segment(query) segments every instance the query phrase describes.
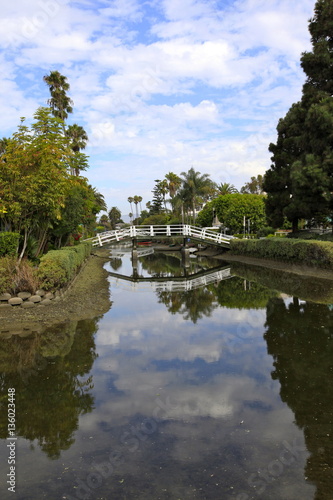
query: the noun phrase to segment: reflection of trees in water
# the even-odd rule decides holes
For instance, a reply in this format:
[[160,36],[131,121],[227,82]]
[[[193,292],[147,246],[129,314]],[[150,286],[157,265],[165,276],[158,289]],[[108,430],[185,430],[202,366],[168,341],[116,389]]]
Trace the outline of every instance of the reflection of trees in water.
[[183,292],[157,292],[158,302],[166,305],[169,312],[173,314],[177,313],[182,314],[185,320],[190,320],[194,323],[205,316],[211,316],[213,310],[218,306],[214,292],[204,287],[202,288],[198,288],[194,290]]
[[111,267],[114,271],[117,271],[120,267],[121,269],[122,263],[122,259],[119,257],[112,257],[109,262]]
[[231,274],[235,274],[248,280],[253,281],[267,288],[278,290],[291,296],[296,296],[306,300],[310,300],[315,302],[328,303],[333,302],[333,282],[329,280],[310,277],[305,274],[294,274],[290,272],[251,265],[251,266],[238,262],[231,262]]
[[139,259],[143,269],[147,270],[151,275],[155,277],[171,276],[182,276],[181,260],[181,256],[180,252],[178,257],[172,254],[158,253],[153,253],[153,254],[145,256]]
[[[181,252],[171,253],[154,252],[153,254],[140,258],[140,261],[142,268],[149,272],[153,277],[167,277],[171,276],[178,277],[184,276],[184,268],[182,262],[182,257]],[[216,267],[217,262],[200,256],[193,259],[188,257],[188,263],[189,265],[186,269],[186,273],[190,275],[200,271]]]
[[173,314],[177,313],[182,314],[184,319],[188,319],[196,323],[198,319],[211,315],[213,310],[219,306],[241,309],[257,309],[265,307],[270,297],[275,296],[276,292],[270,290],[254,282],[249,282],[241,278],[235,277],[225,280],[223,280],[216,284],[212,284],[208,286],[185,292],[157,292],[159,302],[165,304],[169,312]]
[[274,357],[274,371],[271,378],[279,380],[281,387],[281,398],[293,410],[297,425],[303,429],[307,447],[311,455],[308,459],[304,476],[317,485],[316,500],[328,500],[332,499],[333,483],[333,341],[332,335],[333,329],[333,314],[326,305],[310,303],[300,304],[297,298],[288,307],[282,299],[271,299],[268,305],[265,337],[268,347],[268,353]]
[[234,277],[220,282],[215,289],[218,302],[221,305],[229,308],[246,309],[259,309],[265,307],[270,297],[275,296],[277,293],[253,281],[248,281],[238,277]]
[[[37,440],[40,447],[50,458],[57,458],[62,450],[68,449],[74,442],[73,432],[78,428],[78,419],[80,415],[92,411],[94,401],[90,392],[93,386],[91,377],[81,378],[88,374],[96,357],[94,335],[97,329],[97,320],[86,320],[78,323],[72,322],[47,329],[43,334],[34,334],[29,337],[23,338],[16,337],[2,340],[2,354],[0,360],[1,373],[0,380],[1,401],[7,401],[7,388],[15,388],[16,394],[16,434],[32,441]],[[7,438],[7,415],[3,410],[0,415],[0,438]]]

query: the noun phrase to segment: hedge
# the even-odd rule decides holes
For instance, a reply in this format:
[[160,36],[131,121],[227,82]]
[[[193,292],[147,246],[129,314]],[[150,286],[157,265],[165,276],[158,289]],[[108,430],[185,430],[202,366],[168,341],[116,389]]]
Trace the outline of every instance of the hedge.
[[90,255],[92,247],[91,242],[85,242],[72,247],[65,247],[59,250],[51,250],[40,259],[40,263],[38,271],[38,276],[41,281],[41,287],[46,290],[55,289],[62,287],[70,282],[74,278],[85,259]]
[[17,250],[20,236],[19,233],[11,232],[0,232],[0,257],[7,255],[11,256],[15,256],[17,254]]
[[307,240],[298,240],[282,238],[273,238],[257,240],[239,240],[233,239],[230,243],[230,249],[233,254],[253,256],[253,257],[280,260],[288,262],[309,265],[331,269],[333,269],[333,244],[330,242]]

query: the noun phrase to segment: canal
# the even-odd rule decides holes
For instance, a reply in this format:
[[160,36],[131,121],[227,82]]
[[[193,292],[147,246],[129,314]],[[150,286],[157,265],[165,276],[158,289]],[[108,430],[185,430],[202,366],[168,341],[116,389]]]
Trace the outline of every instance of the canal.
[[333,494],[333,292],[332,282],[220,261],[203,257],[190,257],[185,268],[179,252],[155,253],[139,258],[134,270],[128,251],[115,252],[107,265],[112,303],[108,313],[94,319],[62,323],[39,334],[2,336],[0,345],[1,405],[0,479],[1,499],[36,500],[46,499],[139,500],[216,500],[332,500]]

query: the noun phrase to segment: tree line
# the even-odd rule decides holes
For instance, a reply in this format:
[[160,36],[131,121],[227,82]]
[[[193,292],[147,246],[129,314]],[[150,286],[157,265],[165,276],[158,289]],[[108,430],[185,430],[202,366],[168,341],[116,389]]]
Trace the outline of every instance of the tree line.
[[[242,194],[263,195],[262,185],[263,181],[263,175],[254,176],[238,191],[234,185],[226,182],[218,184],[212,180],[208,174],[201,174],[192,167],[187,172],[183,172],[179,175],[172,172],[167,173],[162,180],[156,178],[152,199],[145,204],[146,209],[142,210],[142,197],[137,195],[128,197],[127,201],[130,206],[129,218],[131,223],[138,225],[143,224],[168,224],[189,223],[203,225],[212,225],[214,216],[218,216],[218,211],[214,209],[215,204],[219,198],[228,195],[238,195],[231,198],[239,200],[243,207],[260,205],[263,214],[264,208],[262,196],[253,198],[249,196],[243,198]],[[115,229],[117,225],[123,223],[121,211],[115,205],[108,213],[101,216],[99,220],[100,230],[109,229]],[[243,225],[243,212],[249,218],[253,212],[241,209],[239,213],[239,217]],[[205,215],[200,214],[203,208]],[[212,207],[212,209],[207,211],[207,207]],[[135,218],[133,206],[135,206]]]
[[66,126],[67,115],[73,112],[73,101],[66,95],[70,87],[67,79],[56,70],[44,77],[44,82],[48,85],[51,97],[47,102],[48,106],[38,108],[34,115],[34,120],[30,126],[25,125],[25,118],[22,118],[17,130],[10,138],[0,139],[0,230],[20,233],[20,244],[18,250],[19,261],[26,255],[32,258],[38,257],[48,248],[58,248],[66,244],[73,238],[79,239],[84,231],[88,233],[92,231],[96,223],[96,217],[99,212],[107,209],[103,196],[94,188],[82,174],[88,167],[88,157],[81,151],[85,149],[88,137],[84,129],[76,124]]

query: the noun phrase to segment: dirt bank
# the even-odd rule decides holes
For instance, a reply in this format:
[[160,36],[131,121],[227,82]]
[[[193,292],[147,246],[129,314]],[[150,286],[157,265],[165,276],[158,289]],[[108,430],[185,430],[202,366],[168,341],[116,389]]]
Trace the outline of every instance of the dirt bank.
[[109,283],[107,279],[108,273],[103,268],[103,264],[109,260],[109,250],[102,249],[98,249],[89,259],[66,293],[64,297],[47,306],[37,306],[31,309],[24,309],[16,306],[0,309],[0,332],[8,331],[17,329],[42,330],[47,326],[70,320],[78,320],[92,318],[103,314],[108,311],[111,305],[109,287]]
[[209,249],[197,253],[197,255],[203,255],[228,262],[239,262],[250,265],[273,269],[306,277],[312,277],[320,279],[324,279],[333,280],[333,271],[302,265],[290,264],[279,261],[270,260],[238,255],[234,255],[227,251],[221,253],[219,250]]

